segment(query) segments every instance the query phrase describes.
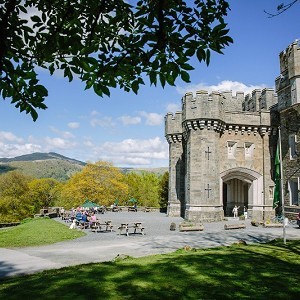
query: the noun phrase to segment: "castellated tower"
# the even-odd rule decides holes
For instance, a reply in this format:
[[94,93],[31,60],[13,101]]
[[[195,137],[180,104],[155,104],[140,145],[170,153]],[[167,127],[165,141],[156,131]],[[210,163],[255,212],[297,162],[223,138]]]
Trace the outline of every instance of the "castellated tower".
[[259,219],[273,215],[272,204],[274,184],[271,178],[271,159],[270,154],[272,135],[276,133],[276,129],[271,126],[269,106],[275,104],[277,99],[272,88],[261,90],[255,90],[252,94],[245,97],[243,93],[239,92],[235,95],[230,92],[221,93],[217,92],[210,94],[206,91],[197,91],[196,94],[188,93],[182,98],[182,111],[175,114],[167,114],[165,118],[165,133],[169,146],[169,174],[170,172],[168,215],[173,216],[181,216],[188,220],[218,221],[231,214],[234,205],[239,206],[240,214],[247,209],[249,216]]
[[282,143],[284,194],[285,210],[288,216],[293,216],[300,211],[299,185],[300,181],[299,163],[300,157],[300,49],[299,42],[295,41],[279,54],[280,66],[280,75],[275,81],[277,95],[273,89],[268,88],[261,90],[257,89],[246,95],[238,91],[235,96],[230,92],[214,92],[210,94],[205,91],[199,91],[195,94],[187,93],[182,99],[182,111],[175,114],[167,114],[165,121],[165,135],[169,145],[169,174],[170,172],[168,215],[173,216],[181,216],[188,220],[207,221],[217,221],[227,217],[232,217],[232,208],[236,205],[239,209],[239,216],[246,211],[249,217],[256,220],[267,220],[274,215],[273,203],[274,187],[273,177],[275,152],[278,140],[278,125],[281,129]]
[[280,66],[280,75],[276,79],[276,89],[278,96],[278,108],[280,119],[282,154],[282,161],[283,173],[282,178],[284,185],[283,192],[286,216],[290,218],[295,218],[300,211],[300,171],[299,167],[300,163],[300,45],[299,40],[296,40],[283,51],[279,54]]

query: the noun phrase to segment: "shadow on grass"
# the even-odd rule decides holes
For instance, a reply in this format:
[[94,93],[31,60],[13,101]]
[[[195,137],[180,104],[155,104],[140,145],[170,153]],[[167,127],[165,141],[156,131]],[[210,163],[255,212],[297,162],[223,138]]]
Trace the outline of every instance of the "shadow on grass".
[[300,267],[299,259],[300,241],[290,241],[285,247],[276,242],[259,246],[236,245],[211,249],[199,250],[190,249],[190,251],[180,250],[172,254],[151,256],[137,259],[127,259],[116,262],[83,265],[56,270],[46,271],[34,275],[12,278],[3,280],[0,289],[0,299],[36,299],[40,298],[51,299],[57,298],[68,299],[101,299],[299,299],[300,289],[299,285]]

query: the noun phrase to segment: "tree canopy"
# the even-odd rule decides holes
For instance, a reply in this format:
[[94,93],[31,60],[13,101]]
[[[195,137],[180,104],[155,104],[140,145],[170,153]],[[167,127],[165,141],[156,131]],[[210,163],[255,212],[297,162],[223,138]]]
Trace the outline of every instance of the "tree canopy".
[[19,110],[31,114],[34,121],[38,118],[37,109],[46,109],[45,99],[48,95],[47,89],[39,83],[38,67],[48,70],[51,75],[59,70],[63,71],[64,77],[71,81],[76,77],[85,83],[86,90],[92,88],[98,96],[110,95],[110,89],[118,87],[126,91],[138,92],[140,85],[144,84],[145,74],[149,79],[150,84],[173,85],[178,77],[189,83],[189,71],[193,69],[190,62],[191,58],[195,56],[202,62],[209,64],[211,50],[222,54],[222,49],[233,42],[228,33],[227,25],[224,20],[229,8],[228,2],[224,0],[196,0],[192,1],[172,0],[152,0],[134,1],[112,0],[38,0],[0,0],[0,93],[3,99],[9,99]]

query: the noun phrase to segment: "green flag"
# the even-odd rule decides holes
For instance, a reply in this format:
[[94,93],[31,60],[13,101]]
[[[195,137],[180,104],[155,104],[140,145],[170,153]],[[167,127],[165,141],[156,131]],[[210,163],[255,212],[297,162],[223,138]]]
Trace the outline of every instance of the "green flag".
[[273,203],[273,208],[279,207],[278,206],[280,202],[280,176],[281,178],[280,170],[280,165],[279,148],[279,143],[277,146],[275,160],[275,170],[274,179],[275,185]]

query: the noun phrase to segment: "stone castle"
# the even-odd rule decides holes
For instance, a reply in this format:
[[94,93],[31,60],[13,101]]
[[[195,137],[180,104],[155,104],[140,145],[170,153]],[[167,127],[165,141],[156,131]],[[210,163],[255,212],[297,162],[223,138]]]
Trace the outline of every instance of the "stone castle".
[[[182,112],[168,113],[165,118],[165,135],[169,145],[169,191],[168,216],[181,216],[188,220],[207,221],[220,221],[226,216],[232,216],[232,210],[235,205],[239,206],[239,215],[247,208],[249,217],[258,220],[266,220],[274,215],[273,203],[274,185],[273,177],[274,169],[274,160],[278,136],[278,127],[282,122],[287,109],[296,107],[300,110],[300,47],[297,41],[280,54],[280,76],[275,80],[276,92],[272,89],[254,90],[250,96],[238,91],[235,96],[230,92],[214,92],[210,94],[206,91],[197,91],[196,94],[188,93],[182,98]],[[288,130],[284,135],[289,135]]]

